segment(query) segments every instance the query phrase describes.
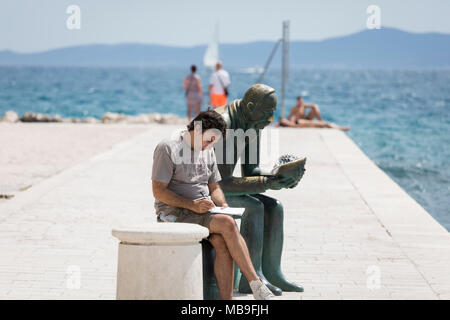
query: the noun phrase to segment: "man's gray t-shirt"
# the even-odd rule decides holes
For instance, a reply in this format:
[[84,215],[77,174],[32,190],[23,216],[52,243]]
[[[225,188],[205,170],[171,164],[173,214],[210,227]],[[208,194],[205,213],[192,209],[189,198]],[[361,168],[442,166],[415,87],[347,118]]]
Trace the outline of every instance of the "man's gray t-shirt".
[[[214,183],[220,181],[221,177],[217,166],[214,148],[211,147],[201,151],[193,151],[182,137],[183,131],[175,140],[162,140],[156,147],[153,155],[152,180],[168,183],[168,189],[187,199],[193,200],[209,196],[209,191],[208,184]],[[161,214],[165,215],[176,209],[155,198],[155,209],[158,216]],[[189,151],[187,154],[183,153]]]

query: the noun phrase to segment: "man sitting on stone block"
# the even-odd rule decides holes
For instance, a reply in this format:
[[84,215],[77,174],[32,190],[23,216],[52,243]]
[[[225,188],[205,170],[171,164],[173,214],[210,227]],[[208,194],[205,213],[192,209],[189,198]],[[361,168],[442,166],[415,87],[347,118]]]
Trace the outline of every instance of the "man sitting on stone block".
[[193,223],[201,225],[209,229],[210,233],[209,240],[217,253],[214,264],[214,271],[217,281],[221,299],[232,299],[234,275],[234,261],[248,280],[255,299],[260,300],[266,300],[275,297],[258,276],[252,264],[246,243],[239,231],[234,220],[231,216],[223,214],[213,214],[208,211],[216,206],[228,207],[225,197],[218,183],[221,179],[212,145],[225,136],[226,132],[226,124],[221,115],[214,111],[204,111],[192,120],[185,131],[183,131],[172,140],[166,140],[161,142],[156,146],[153,157],[152,182],[156,213],[159,221]]

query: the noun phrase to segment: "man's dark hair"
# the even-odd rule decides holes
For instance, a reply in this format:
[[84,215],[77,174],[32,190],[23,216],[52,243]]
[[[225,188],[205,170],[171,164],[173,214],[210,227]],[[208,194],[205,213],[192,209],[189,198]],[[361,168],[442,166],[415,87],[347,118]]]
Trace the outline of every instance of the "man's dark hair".
[[297,100],[303,99],[302,98],[302,96],[297,96]]
[[199,113],[187,126],[188,131],[194,130],[194,125],[195,121],[202,121],[202,131],[204,132],[209,129],[215,129],[219,130],[222,134],[222,138],[224,138],[226,134],[226,124],[224,120],[220,114],[213,110],[208,110]]
[[196,65],[191,65],[191,70],[194,74],[195,73],[197,69]]

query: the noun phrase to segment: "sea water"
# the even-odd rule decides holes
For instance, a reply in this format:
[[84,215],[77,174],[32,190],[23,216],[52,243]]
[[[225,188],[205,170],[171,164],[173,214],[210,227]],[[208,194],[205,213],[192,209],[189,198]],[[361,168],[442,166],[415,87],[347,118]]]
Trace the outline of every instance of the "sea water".
[[[390,70],[291,69],[286,92],[286,116],[298,95],[304,96],[304,102],[318,104],[325,120],[352,127],[348,134],[370,158],[444,226],[450,231],[450,71]],[[14,110],[21,115],[27,111],[55,114],[65,117],[101,117],[106,111],[119,112],[131,115],[156,112],[169,113],[185,116],[186,110],[182,82],[189,69],[181,67],[147,68],[131,67],[127,68],[33,67],[0,67],[0,115],[9,110]],[[259,75],[235,68],[229,70],[231,78],[230,99],[241,98],[246,89],[257,81]],[[263,82],[281,92],[280,70],[268,70]],[[205,70],[199,70],[205,92],[206,92],[209,73]],[[277,107],[276,120],[280,114],[280,107]]]

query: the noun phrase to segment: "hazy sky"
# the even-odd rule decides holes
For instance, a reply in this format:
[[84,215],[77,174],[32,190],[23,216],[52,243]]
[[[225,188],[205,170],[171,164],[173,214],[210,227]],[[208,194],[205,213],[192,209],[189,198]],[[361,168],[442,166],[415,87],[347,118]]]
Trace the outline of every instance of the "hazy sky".
[[[0,50],[8,49],[23,52],[39,51],[78,44],[134,42],[186,46],[209,43],[216,20],[220,22],[220,41],[224,43],[234,43],[261,40],[275,40],[280,37],[282,20],[289,19],[291,26],[291,40],[316,40],[353,33],[366,28],[367,7],[372,4],[379,6],[381,10],[381,25],[398,28],[414,32],[433,32],[450,33],[450,0],[269,0],[135,0],[0,0]],[[69,15],[65,11],[69,5],[78,5],[81,10],[81,30],[70,30],[65,26]]]

